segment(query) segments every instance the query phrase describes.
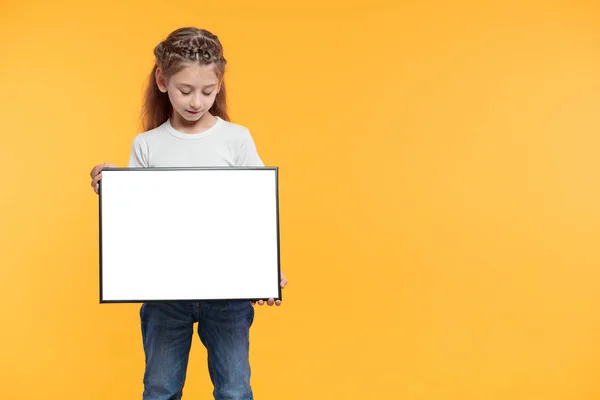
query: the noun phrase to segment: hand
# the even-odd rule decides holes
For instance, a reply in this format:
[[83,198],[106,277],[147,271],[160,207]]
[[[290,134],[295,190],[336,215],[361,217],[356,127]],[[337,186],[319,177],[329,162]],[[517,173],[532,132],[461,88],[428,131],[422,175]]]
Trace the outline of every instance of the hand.
[[90,177],[92,178],[91,186],[92,186],[96,194],[99,194],[98,189],[99,187],[98,182],[102,179],[102,175],[101,173],[102,169],[107,168],[117,168],[117,166],[109,163],[105,163],[94,166],[90,173]]
[[[281,300],[276,300],[276,301],[272,298],[270,298],[266,303],[267,305],[272,306],[274,305],[279,306],[281,305]],[[281,272],[281,278],[280,285],[283,290],[287,284],[287,280],[282,270]],[[257,303],[261,306],[265,304],[265,300],[260,300],[257,302],[253,302],[253,305]]]

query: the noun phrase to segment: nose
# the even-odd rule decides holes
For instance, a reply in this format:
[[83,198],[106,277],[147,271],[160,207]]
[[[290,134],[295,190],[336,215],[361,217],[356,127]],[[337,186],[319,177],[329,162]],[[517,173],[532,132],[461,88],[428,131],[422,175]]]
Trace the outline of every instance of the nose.
[[190,107],[195,110],[196,109],[200,108],[201,104],[202,104],[201,99],[201,94],[195,94],[192,98],[191,102],[190,103]]

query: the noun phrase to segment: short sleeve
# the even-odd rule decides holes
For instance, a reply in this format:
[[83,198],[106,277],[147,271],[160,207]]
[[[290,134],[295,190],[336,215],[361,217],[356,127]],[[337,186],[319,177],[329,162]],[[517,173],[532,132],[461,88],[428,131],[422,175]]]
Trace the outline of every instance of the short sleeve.
[[134,138],[132,145],[128,166],[130,168],[136,168],[145,167],[145,168],[149,167],[148,147],[146,142],[140,134]]
[[249,134],[248,130],[241,140],[241,141],[237,156],[237,166],[255,166],[260,167],[265,166],[257,151],[255,143],[250,133]]

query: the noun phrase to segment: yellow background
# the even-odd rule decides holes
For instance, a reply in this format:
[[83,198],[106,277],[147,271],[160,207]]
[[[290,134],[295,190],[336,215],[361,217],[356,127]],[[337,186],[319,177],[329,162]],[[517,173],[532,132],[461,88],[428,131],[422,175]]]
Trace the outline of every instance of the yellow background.
[[[87,175],[94,164],[106,161],[126,165],[133,136],[138,132],[142,88],[152,64],[152,47],[177,26],[196,25],[213,30],[222,39],[230,65],[226,76],[233,120],[250,128],[265,163],[281,167],[282,263],[290,282],[281,308],[258,309],[252,336],[253,383],[256,399],[582,400],[600,398],[600,138],[600,8],[592,1],[325,1],[174,1],[44,2],[2,2],[0,22],[0,169],[1,197],[0,362],[1,397],[8,399],[141,399],[143,362],[137,305],[100,305],[98,301],[98,205]],[[195,336],[184,399],[211,398],[204,349]]]

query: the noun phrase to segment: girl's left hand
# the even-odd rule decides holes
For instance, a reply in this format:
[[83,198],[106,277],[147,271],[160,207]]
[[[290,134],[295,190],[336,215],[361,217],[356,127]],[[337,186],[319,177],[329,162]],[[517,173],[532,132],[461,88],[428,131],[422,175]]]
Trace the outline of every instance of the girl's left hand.
[[[270,306],[277,305],[275,306],[280,306],[281,304],[281,300],[276,300],[276,301],[272,298],[268,300],[267,300],[266,304]],[[281,279],[280,284],[281,288],[285,288],[287,284],[287,280],[282,270],[281,273]],[[265,300],[260,300],[257,302],[253,302],[253,304],[259,303],[257,304],[261,306],[265,304]]]

